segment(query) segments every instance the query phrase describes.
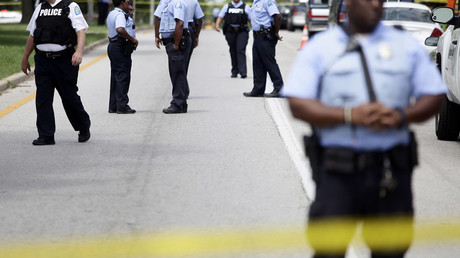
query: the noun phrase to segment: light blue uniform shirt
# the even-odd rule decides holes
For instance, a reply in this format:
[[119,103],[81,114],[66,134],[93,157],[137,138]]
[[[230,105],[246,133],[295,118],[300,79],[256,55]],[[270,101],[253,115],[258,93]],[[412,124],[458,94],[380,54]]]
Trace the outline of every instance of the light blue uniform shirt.
[[127,15],[124,11],[117,7],[109,13],[107,19],[107,25],[110,38],[114,38],[119,34],[116,32],[116,28],[122,27],[126,29],[126,26],[127,20],[125,15]]
[[277,6],[276,0],[255,0],[251,8],[251,13],[250,17],[253,31],[259,31],[262,25],[266,29],[270,27],[274,24],[274,20],[272,16],[279,13]]
[[[224,17],[227,12],[228,8],[228,4],[225,4],[218,15],[219,17],[224,18]],[[246,4],[244,9],[246,14],[247,14],[248,18],[248,20],[251,20],[251,9],[248,4]],[[232,0],[232,5],[237,8],[243,5],[243,1],[241,1],[237,4],[233,1]],[[239,24],[229,24],[232,26],[236,26],[237,27],[241,25]]]
[[[186,5],[184,0],[172,0],[168,1],[168,0],[164,1],[162,0],[156,10],[154,15],[160,18],[161,18],[159,31],[162,35],[163,38],[169,38],[175,30],[176,23],[175,19],[179,20],[184,21],[184,29],[188,27],[188,22],[185,22],[186,18]],[[161,14],[158,16],[158,11]]]
[[[193,22],[195,18],[196,19],[199,19],[204,17],[204,14],[197,0],[185,0],[186,6],[187,6],[186,17],[186,21],[189,22]],[[188,25],[187,23],[187,27],[188,29]]]
[[[315,36],[302,50],[297,57],[287,81],[282,90],[283,96],[311,99],[317,99],[317,91],[320,80],[323,74],[320,101],[327,106],[340,107],[353,107],[370,102],[359,52],[355,51],[344,54],[349,37],[337,26]],[[422,46],[407,32],[390,27],[385,26],[380,23],[373,33],[369,35],[368,41],[361,45],[365,54],[377,100],[388,107],[397,108],[403,108],[410,105],[409,101],[413,96],[417,99],[425,95],[436,95],[445,93],[447,89],[441,78],[440,74]],[[373,131],[366,127],[358,126],[343,125],[327,127],[317,127],[322,146],[334,146],[351,148],[356,150],[379,151],[384,151],[398,144],[407,144],[409,140],[408,128],[399,128],[380,131]]]

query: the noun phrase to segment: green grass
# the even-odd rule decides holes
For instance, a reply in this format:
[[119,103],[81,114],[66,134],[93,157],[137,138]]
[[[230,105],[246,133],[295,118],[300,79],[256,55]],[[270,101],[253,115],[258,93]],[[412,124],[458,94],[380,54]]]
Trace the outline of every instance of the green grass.
[[[27,25],[23,24],[0,24],[0,51],[1,55],[0,62],[0,79],[3,79],[13,74],[21,71],[21,63],[24,49],[29,33],[26,29]],[[85,45],[88,45],[94,42],[107,37],[107,26],[90,26],[87,32],[87,37]],[[29,60],[31,66],[34,66],[33,54],[30,55]]]

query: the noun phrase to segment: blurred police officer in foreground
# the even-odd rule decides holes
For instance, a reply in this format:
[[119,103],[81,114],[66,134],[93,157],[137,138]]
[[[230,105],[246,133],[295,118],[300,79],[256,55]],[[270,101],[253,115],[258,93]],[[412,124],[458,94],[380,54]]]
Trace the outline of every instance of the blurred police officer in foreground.
[[187,91],[189,87],[187,79],[187,64],[191,47],[191,41],[190,34],[188,30],[188,20],[186,15],[187,11],[187,7],[184,0],[162,0],[159,4],[155,12],[155,43],[158,49],[162,43],[165,46],[168,57],[168,63],[170,76],[173,88],[172,93],[173,100],[170,102],[170,106],[163,109],[164,114],[186,113],[188,108],[187,101]]
[[[308,232],[309,242],[316,251],[315,257],[343,257],[358,221],[363,221],[363,237],[372,252],[372,257],[403,257],[411,243],[413,227],[412,172],[417,162],[416,142],[408,128],[408,124],[426,121],[437,112],[446,89],[438,71],[422,46],[405,31],[383,25],[381,21],[383,0],[346,0],[349,22],[343,26],[337,26],[315,36],[298,55],[282,94],[288,97],[292,114],[311,125],[319,138],[318,159],[310,156],[310,163],[319,163],[318,170],[313,171],[316,187],[316,199],[310,206]],[[328,238],[340,235],[343,241],[339,246],[324,248]],[[328,223],[332,223],[340,218],[349,223],[325,233]],[[383,218],[388,228],[386,232],[377,218]],[[363,65],[360,48],[368,65]],[[369,80],[366,79],[365,66],[369,71]]]
[[79,132],[78,142],[87,142],[90,137],[90,119],[82,104],[81,100],[78,94],[77,80],[79,68],[82,58],[86,35],[87,24],[78,5],[70,0],[48,0],[37,6],[27,28],[30,32],[22,60],[22,70],[26,75],[30,70],[29,57],[34,48],[36,53],[34,57],[35,63],[36,100],[38,139],[33,141],[33,145],[48,145],[55,144],[54,136],[55,130],[55,121],[53,107],[54,89],[56,89],[61,97],[66,114],[74,129]]
[[111,67],[110,94],[109,99],[109,113],[126,114],[133,114],[137,112],[128,105],[129,99],[128,94],[130,83],[132,62],[131,55],[139,43],[136,38],[129,34],[127,30],[129,30],[133,33],[133,23],[129,24],[129,7],[133,0],[114,0],[113,2],[115,9],[110,12],[107,18],[107,24],[109,35],[109,44],[107,50],[110,61]]
[[246,55],[245,53],[249,35],[248,21],[250,21],[249,15],[251,11],[249,6],[244,3],[240,0],[235,0],[225,5],[224,5],[220,12],[215,25],[216,31],[220,32],[220,25],[223,19],[224,21],[223,33],[224,34],[230,49],[231,62],[232,66],[231,73],[231,78],[236,78],[239,73],[243,79],[247,77]]
[[[254,82],[253,89],[249,92],[244,92],[243,95],[247,97],[259,97],[263,96],[268,97],[280,97],[280,91],[284,83],[282,78],[281,73],[275,58],[275,50],[278,40],[282,40],[278,33],[281,25],[281,17],[275,0],[255,0],[251,9],[251,22],[254,35],[253,50],[253,66]],[[274,88],[272,92],[268,94],[264,94],[266,85],[267,71],[272,81]]]

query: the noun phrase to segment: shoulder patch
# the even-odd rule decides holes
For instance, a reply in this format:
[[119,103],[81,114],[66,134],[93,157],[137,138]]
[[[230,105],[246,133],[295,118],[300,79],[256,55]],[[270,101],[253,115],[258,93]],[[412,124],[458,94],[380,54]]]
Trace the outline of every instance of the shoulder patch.
[[175,8],[180,9],[182,9],[183,6],[182,5],[180,2],[177,2],[175,6]]
[[79,6],[75,6],[74,12],[75,10],[75,15],[80,15],[81,14],[81,10],[80,10]]
[[268,6],[274,5],[273,4],[272,0],[268,0],[267,3]]

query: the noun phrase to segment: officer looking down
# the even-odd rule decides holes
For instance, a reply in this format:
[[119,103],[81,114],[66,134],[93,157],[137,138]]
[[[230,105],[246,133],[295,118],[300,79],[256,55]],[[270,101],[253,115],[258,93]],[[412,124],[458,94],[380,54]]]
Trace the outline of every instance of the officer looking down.
[[[336,26],[316,35],[301,51],[295,61],[283,93],[288,99],[293,116],[310,124],[313,129],[313,135],[306,138],[306,148],[316,186],[316,198],[310,206],[307,234],[310,244],[315,250],[315,257],[344,257],[348,245],[353,237],[358,222],[362,222],[363,238],[371,250],[372,257],[403,257],[411,243],[413,235],[413,219],[412,172],[417,163],[417,151],[415,138],[408,128],[408,124],[426,121],[438,111],[446,89],[439,72],[422,46],[406,31],[383,25],[380,21],[383,11],[383,0],[346,0],[349,22],[341,26]],[[341,241],[334,246],[324,246],[324,240],[333,238],[341,235]],[[385,231],[383,225],[387,225],[390,229]]]
[[107,48],[107,52],[110,60],[111,72],[109,102],[108,113],[127,114],[133,114],[137,112],[128,105],[129,99],[128,94],[131,78],[131,72],[132,62],[131,55],[138,45],[138,41],[135,37],[135,30],[133,21],[129,14],[131,6],[132,0],[113,0],[113,4],[117,7],[110,12],[107,18],[107,24],[109,35],[109,44]]
[[55,144],[54,136],[55,132],[55,120],[53,106],[54,90],[56,89],[61,97],[65,112],[74,130],[79,131],[78,142],[87,142],[90,137],[90,119],[82,104],[78,91],[77,82],[79,66],[82,61],[83,50],[85,45],[87,24],[78,5],[71,0],[47,0],[36,7],[27,28],[30,33],[27,40],[22,60],[22,70],[27,76],[30,69],[28,58],[35,48],[35,82],[37,87],[35,100],[36,104],[37,119],[36,123],[39,137],[33,141],[33,145],[50,145]]
[[250,22],[250,7],[240,0],[233,0],[230,4],[224,5],[220,12],[215,25],[215,30],[220,32],[220,25],[223,19],[224,23],[223,28],[223,33],[229,46],[232,67],[231,70],[231,78],[236,78],[239,73],[243,79],[247,77],[246,56],[245,52],[249,36],[249,31],[248,22]]

